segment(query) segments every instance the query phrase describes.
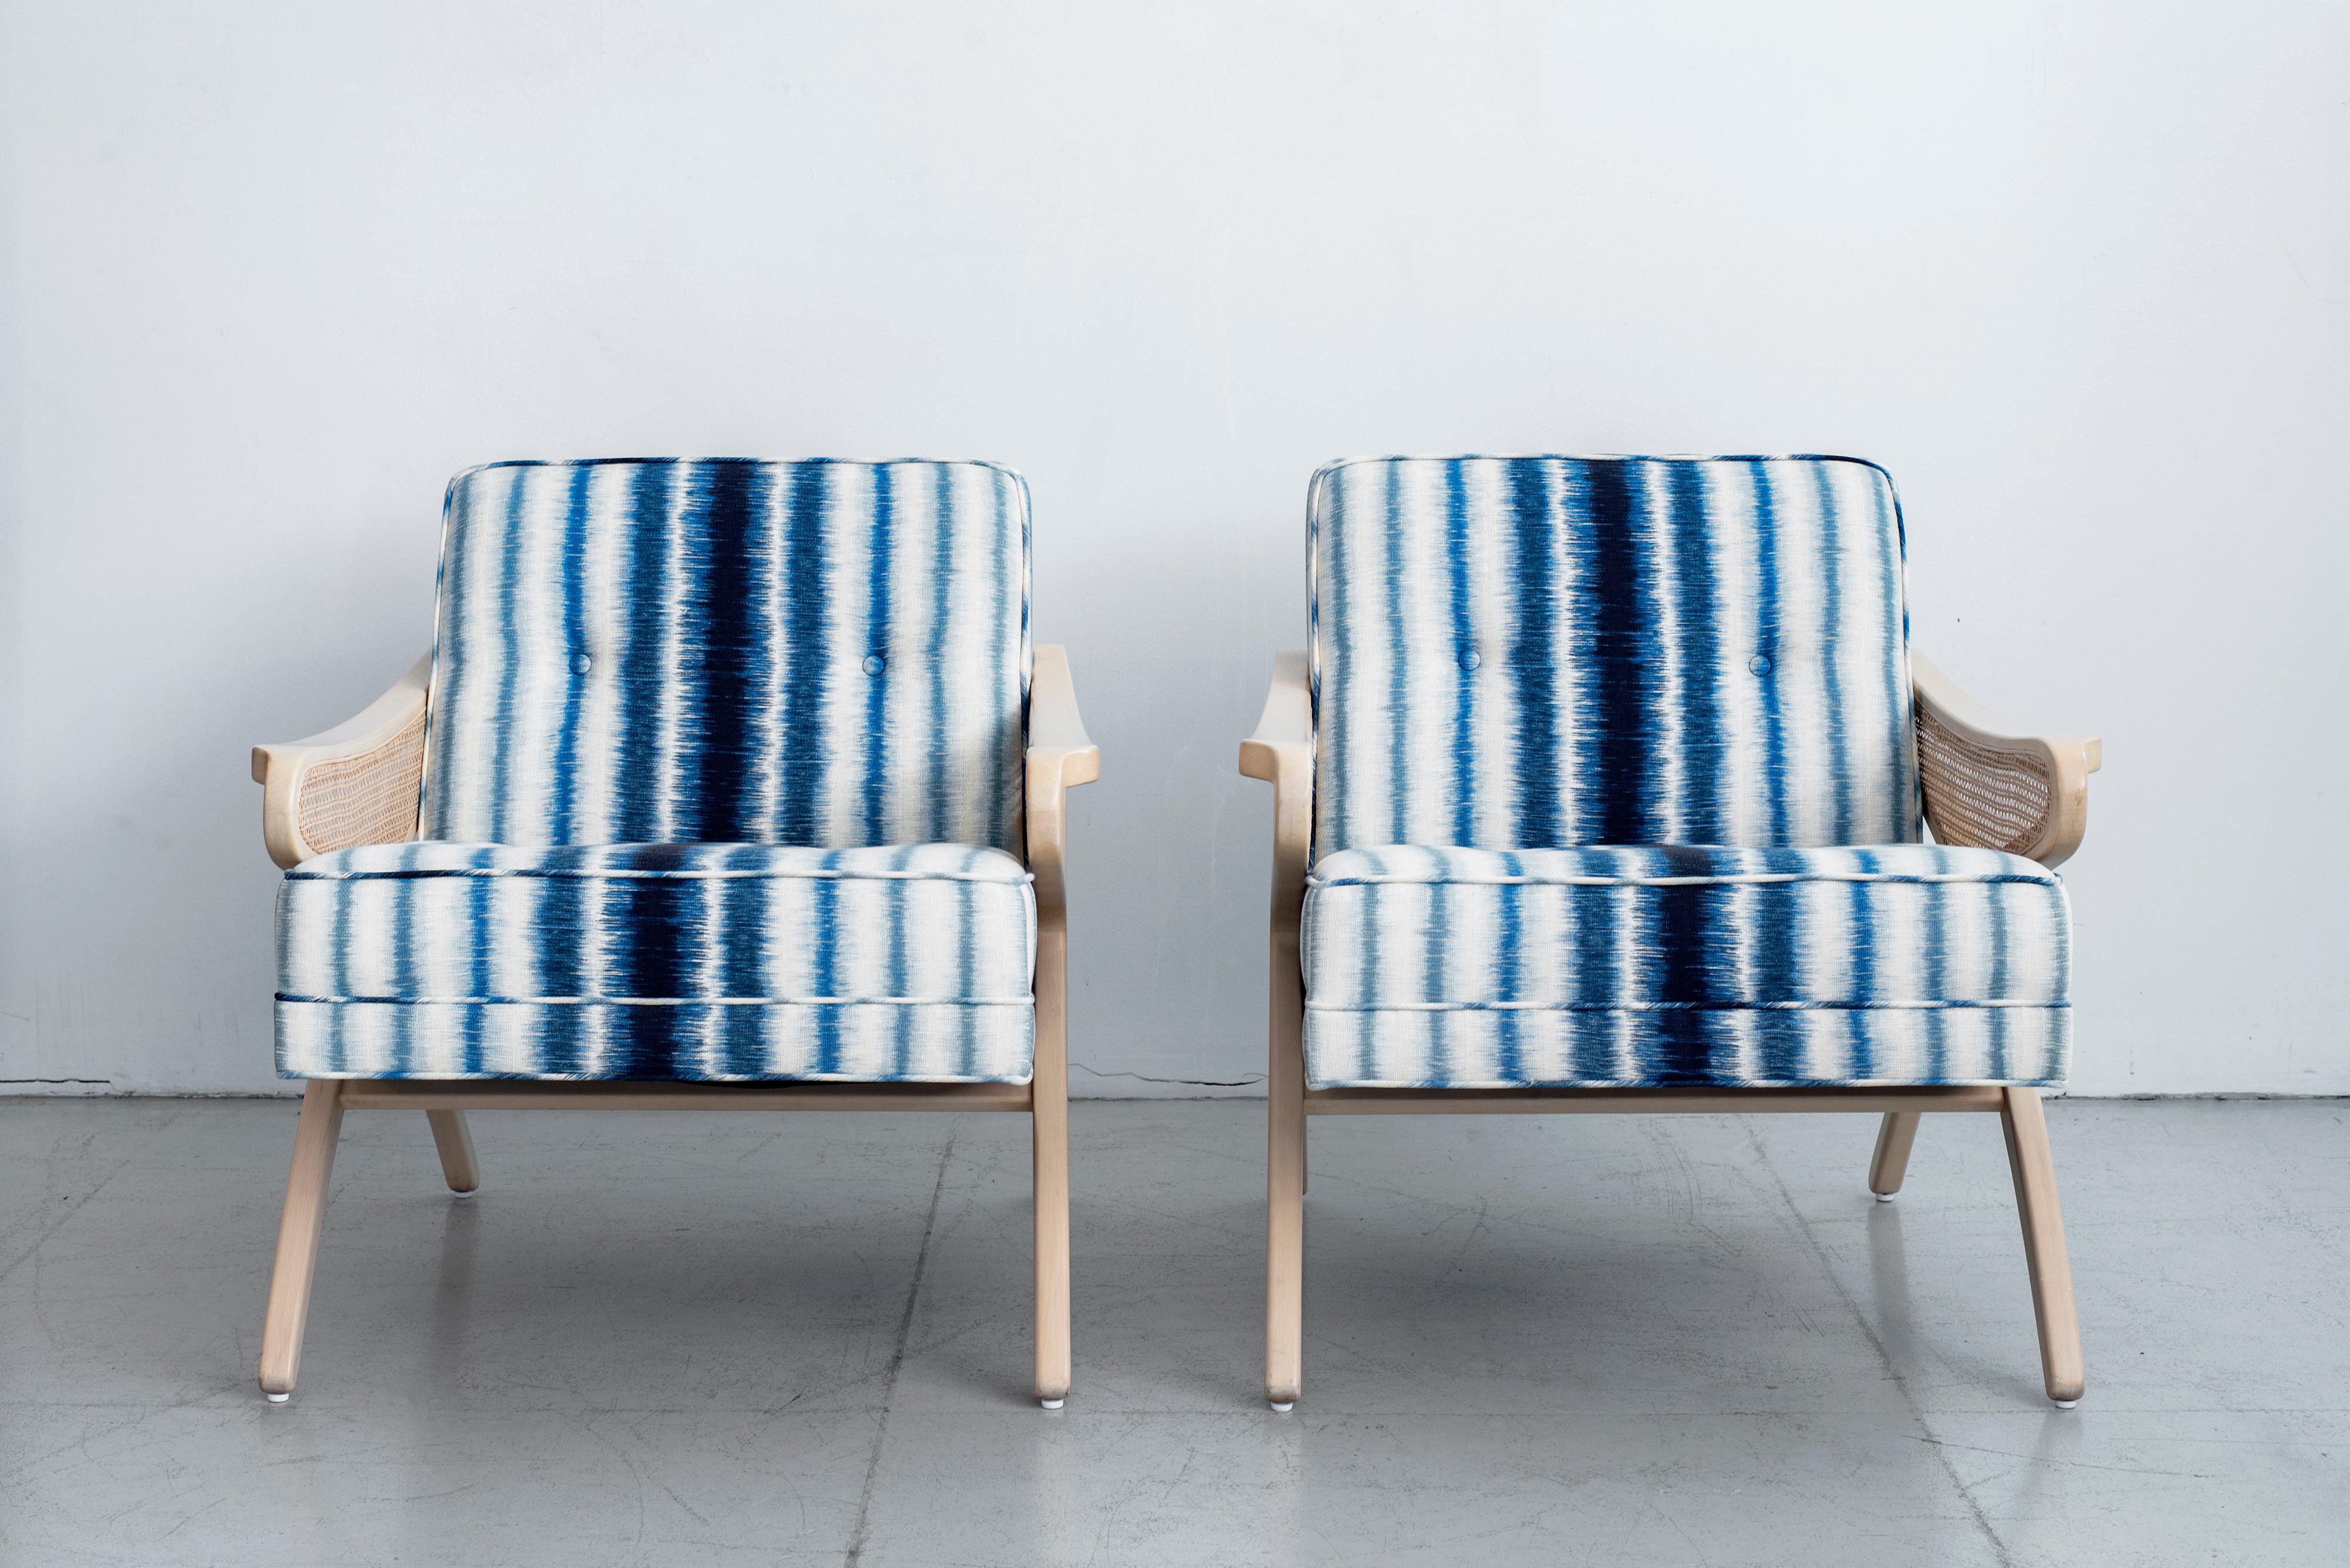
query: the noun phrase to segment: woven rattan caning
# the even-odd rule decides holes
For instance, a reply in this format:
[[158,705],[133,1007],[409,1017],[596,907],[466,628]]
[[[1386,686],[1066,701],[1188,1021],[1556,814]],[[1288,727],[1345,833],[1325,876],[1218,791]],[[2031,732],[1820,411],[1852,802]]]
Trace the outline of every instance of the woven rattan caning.
[[404,841],[415,836],[426,735],[422,710],[392,738],[359,755],[316,763],[302,775],[297,811],[300,837],[314,855],[358,846]]
[[1937,843],[1987,847],[2021,855],[2030,854],[2048,832],[2052,809],[2053,771],[2046,759],[2027,753],[1992,749],[1970,741],[1948,725],[1929,703],[1918,703],[1916,728],[1919,766],[1928,817]]

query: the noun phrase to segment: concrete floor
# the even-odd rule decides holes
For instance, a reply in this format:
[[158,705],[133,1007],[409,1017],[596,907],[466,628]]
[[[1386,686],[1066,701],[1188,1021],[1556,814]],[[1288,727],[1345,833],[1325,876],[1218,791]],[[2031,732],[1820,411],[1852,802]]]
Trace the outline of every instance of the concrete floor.
[[0,1100],[0,1563],[2306,1563],[2350,1562],[2350,1164],[2343,1104],[2054,1104],[2050,1114],[2085,1327],[2089,1398],[2062,1414],[2042,1398],[2020,1241],[1994,1118],[1929,1118],[1900,1202],[1872,1204],[1862,1181],[1874,1124],[1859,1117],[1330,1119],[1314,1124],[1305,1402],[1280,1417],[1258,1397],[1263,1106],[1248,1102],[1081,1104],[1076,1109],[1076,1390],[1057,1415],[1027,1401],[1028,1182],[1024,1117],[478,1114],[484,1192],[460,1203],[443,1191],[422,1116],[352,1112],[337,1172],[299,1393],[268,1407],[253,1385],[264,1290],[296,1110],[286,1102]]

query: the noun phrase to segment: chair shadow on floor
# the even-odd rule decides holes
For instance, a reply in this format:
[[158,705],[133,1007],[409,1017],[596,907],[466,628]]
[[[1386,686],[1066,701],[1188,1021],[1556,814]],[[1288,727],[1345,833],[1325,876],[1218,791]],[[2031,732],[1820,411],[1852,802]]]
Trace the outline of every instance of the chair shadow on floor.
[[448,1199],[442,1203],[442,1237],[430,1334],[430,1366],[436,1383],[442,1387],[457,1387],[464,1371],[464,1350],[473,1310],[475,1268],[480,1239],[480,1199]]
[[[1871,1203],[1866,1216],[1869,1299],[1860,1304],[1895,1376],[1906,1380],[1922,1374],[1936,1359],[1963,1368],[1968,1382],[2002,1390],[2027,1407],[2041,1405],[2039,1382],[2019,1373],[2009,1358],[1970,1353],[1919,1324],[1901,1203]],[[2052,1418],[2057,1411],[2046,1407]]]

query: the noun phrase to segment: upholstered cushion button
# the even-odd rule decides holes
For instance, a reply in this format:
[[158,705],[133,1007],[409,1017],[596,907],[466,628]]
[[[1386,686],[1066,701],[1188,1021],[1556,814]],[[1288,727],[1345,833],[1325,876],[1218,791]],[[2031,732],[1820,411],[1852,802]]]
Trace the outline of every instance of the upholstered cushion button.
[[869,675],[880,675],[887,666],[883,657],[878,654],[867,656],[863,661],[863,670]]
[[1459,660],[1461,668],[1466,670],[1473,670],[1480,667],[1482,660],[1482,655],[1474,649],[1465,649],[1461,653]]
[[1768,674],[1773,666],[1769,655],[1758,654],[1750,659],[1748,667],[1751,672],[1758,676]]
[[592,660],[589,655],[584,652],[574,654],[570,661],[570,667],[575,673],[585,674],[592,668]]

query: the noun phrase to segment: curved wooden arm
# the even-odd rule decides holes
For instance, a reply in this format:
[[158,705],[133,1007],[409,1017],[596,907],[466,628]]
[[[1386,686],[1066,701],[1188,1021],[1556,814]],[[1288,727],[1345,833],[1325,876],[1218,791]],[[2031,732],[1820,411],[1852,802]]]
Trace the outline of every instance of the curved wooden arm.
[[2102,765],[2099,738],[2033,735],[1992,712],[1956,686],[1929,659],[1913,649],[1910,656],[1919,762],[1928,820],[1939,843],[1996,847],[2054,867],[2075,852],[2085,832],[2087,776]]
[[432,659],[429,652],[380,698],[350,721],[299,742],[255,746],[252,758],[253,778],[264,786],[264,840],[275,863],[287,869],[319,854],[360,844],[404,841],[416,832]]
[[1099,778],[1099,750],[1087,733],[1076,704],[1066,648],[1047,644],[1035,649],[1029,701],[1028,742],[1025,756],[1027,849],[1041,924],[1060,924],[1066,918],[1063,866],[1066,849],[1065,790]]
[[1277,654],[1270,689],[1254,733],[1240,744],[1239,770],[1243,775],[1273,783],[1275,786],[1272,924],[1274,932],[1296,933],[1300,922],[1306,861],[1310,847],[1313,813],[1315,747],[1307,657],[1305,649],[1285,649]]
[[1239,746],[1239,772],[1272,783],[1274,788],[1274,830],[1268,944],[1267,1180],[1265,1387],[1278,1410],[1296,1398],[1302,1355],[1303,1200],[1306,1186],[1305,1074],[1303,1044],[1305,994],[1301,949],[1303,902],[1314,815],[1315,744],[1311,680],[1305,649],[1279,651],[1256,732]]

